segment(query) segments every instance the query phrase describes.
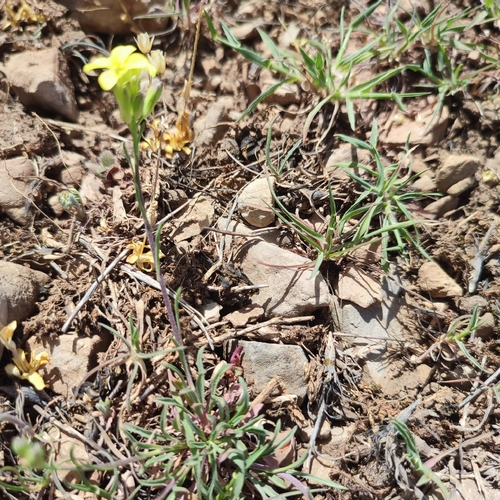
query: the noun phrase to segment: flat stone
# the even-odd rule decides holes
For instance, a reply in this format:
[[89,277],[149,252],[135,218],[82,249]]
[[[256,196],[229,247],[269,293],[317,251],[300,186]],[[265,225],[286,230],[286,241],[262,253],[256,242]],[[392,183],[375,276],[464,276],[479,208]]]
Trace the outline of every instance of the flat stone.
[[255,321],[264,315],[264,309],[257,305],[253,304],[228,314],[223,318],[227,319],[231,323],[233,327],[238,328],[244,327],[249,323]]
[[454,184],[447,190],[447,195],[458,196],[466,192],[471,190],[476,184],[476,180],[474,176],[470,176]]
[[109,334],[95,335],[88,337],[82,337],[74,334],[68,335],[60,334],[55,339],[48,336],[38,337],[30,337],[27,342],[29,350],[38,352],[43,351],[48,352],[52,361],[39,370],[50,389],[66,398],[72,397],[74,388],[78,387],[88,372],[96,366],[98,352],[105,351],[109,346]]
[[39,297],[40,291],[50,280],[49,276],[42,272],[31,269],[30,268],[6,261],[0,261],[0,311],[2,311],[2,320],[7,324],[13,321],[21,322],[31,314]]
[[31,222],[32,216],[30,213],[30,204],[29,200],[32,193],[31,184],[35,175],[35,169],[33,163],[30,159],[23,157],[18,157],[0,161],[0,206],[11,219],[22,225],[26,225]]
[[433,298],[441,298],[460,297],[464,294],[462,287],[455,282],[436,262],[426,262],[419,268],[418,279],[418,284],[421,290],[429,294]]
[[319,272],[311,279],[312,268],[303,269],[305,265],[310,264],[308,259],[270,243],[257,239],[252,239],[240,247],[235,256],[235,262],[239,263],[241,270],[251,281],[255,285],[267,285],[267,287],[259,289],[252,295],[252,303],[261,306],[268,318],[277,316],[292,317],[306,315],[330,304],[330,295],[327,284]]
[[435,179],[432,177],[423,175],[421,176],[413,182],[412,187],[415,191],[426,193],[435,193],[437,190]]
[[455,184],[469,177],[474,176],[483,161],[478,157],[470,155],[461,155],[453,154],[448,156],[438,168],[436,172],[436,183],[439,191],[445,193]]
[[243,368],[246,382],[251,386],[252,395],[257,396],[275,376],[279,376],[281,381],[289,392],[289,393],[297,396],[299,406],[307,395],[306,369],[308,361],[303,351],[299,346],[293,345],[271,344],[259,342],[245,341],[240,341],[239,345],[243,346],[242,368]]
[[[269,206],[274,206],[274,201],[267,178],[260,178],[252,181],[243,189],[238,199],[238,207],[240,214],[245,221],[253,226],[261,228],[266,227],[274,222],[275,216]],[[269,180],[273,188],[275,180],[272,176]]]
[[339,276],[336,294],[339,299],[352,302],[363,308],[366,308],[382,300],[382,292],[381,285],[366,273],[364,271],[353,266],[348,266]]
[[201,196],[191,201],[186,208],[183,209],[177,220],[177,228],[173,231],[171,236],[176,243],[189,239],[200,234],[205,227],[209,227],[212,222],[214,214],[214,209],[212,201],[205,197]]
[[222,140],[229,129],[227,122],[231,121],[229,113],[234,107],[234,101],[231,96],[222,97],[211,105],[204,118],[197,120],[194,126],[195,144],[198,148],[214,146]]
[[448,195],[441,198],[431,203],[425,207],[425,210],[431,214],[434,219],[440,218],[447,213],[457,208],[458,204],[458,197]]
[[54,114],[61,115],[69,121],[76,122],[79,114],[74,91],[66,61],[59,49],[55,48],[36,51],[27,51],[12,55],[5,66],[7,76],[13,90],[17,95],[24,106],[30,109],[42,109]]
[[400,296],[401,292],[400,288],[389,280],[385,280],[382,284],[382,299],[380,303],[376,303],[367,308],[362,308],[356,304],[346,303],[342,304],[340,317],[341,325],[341,331],[356,334],[347,341],[352,347],[348,349],[353,352],[355,359],[364,358],[364,370],[372,382],[382,387],[385,394],[392,395],[397,394],[402,387],[398,378],[400,371],[388,358],[387,345],[387,338],[404,340],[404,327],[400,320],[400,310],[405,304],[404,298]]

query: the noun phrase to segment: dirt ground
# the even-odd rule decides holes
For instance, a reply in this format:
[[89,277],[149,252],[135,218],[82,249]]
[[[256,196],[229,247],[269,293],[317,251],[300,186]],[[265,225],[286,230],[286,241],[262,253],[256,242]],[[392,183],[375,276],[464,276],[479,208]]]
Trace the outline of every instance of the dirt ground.
[[[347,486],[348,491],[327,490],[316,494],[317,498],[360,499],[445,498],[434,481],[416,486],[420,476],[405,457],[404,441],[388,437],[391,418],[403,419],[414,436],[421,460],[440,477],[453,499],[500,499],[499,410],[497,391],[500,235],[497,222],[500,191],[499,96],[500,63],[446,94],[442,111],[434,116],[439,92],[432,87],[427,95],[405,99],[405,113],[391,100],[354,100],[356,124],[352,131],[345,102],[327,102],[305,130],[308,113],[325,95],[293,82],[238,121],[249,104],[280,75],[256,67],[234,51],[213,40],[203,20],[189,105],[194,137],[189,150],[176,152],[170,157],[144,149],[140,176],[147,203],[155,195],[157,221],[166,220],[161,237],[162,271],[171,290],[181,289],[180,327],[191,362],[202,345],[207,368],[229,359],[239,339],[301,347],[308,361],[305,400],[266,399],[266,417],[271,423],[280,418],[287,429],[298,425],[294,452],[301,455],[314,443],[310,472]],[[43,407],[67,426],[93,439],[86,429],[99,401],[112,396],[113,415],[105,423],[107,432],[119,441],[117,414],[129,396],[130,365],[112,363],[127,352],[126,345],[105,326],[113,328],[126,338],[131,315],[141,331],[143,352],[152,353],[170,345],[171,328],[153,273],[128,262],[126,253],[105,272],[130,243],[143,241],[144,232],[123,147],[131,143],[111,93],[100,90],[95,76],[82,73],[82,65],[97,54],[92,43],[108,48],[134,42],[132,33],[93,34],[91,21],[79,22],[67,7],[47,0],[22,2],[1,2],[0,62],[3,66],[0,94],[0,160],[5,164],[19,158],[36,162],[35,174],[17,174],[22,200],[16,208],[0,198],[0,258],[51,277],[40,289],[34,309],[17,326],[15,342],[27,350],[50,350],[52,363],[42,369],[47,387],[38,399],[25,401],[21,414],[34,426],[43,426],[48,414],[33,409]],[[428,259],[412,246],[405,257],[399,252],[389,252],[389,272],[383,271],[378,243],[323,262],[319,270],[329,295],[329,305],[309,312],[273,315],[257,300],[260,292],[244,270],[243,219],[234,198],[266,172],[266,137],[272,125],[270,157],[280,160],[301,140],[274,187],[278,198],[287,210],[313,225],[329,214],[329,185],[341,211],[353,203],[363,188],[332,163],[355,161],[337,133],[368,141],[374,119],[379,127],[378,149],[386,166],[400,161],[409,133],[414,165],[402,164],[400,178],[424,172],[405,187],[406,192],[428,191],[435,194],[408,202],[408,210],[418,221],[421,245],[439,268],[427,268]],[[255,28],[260,27],[279,43],[285,43],[284,29],[339,48],[338,22],[342,6],[348,22],[368,6],[363,2],[304,2],[212,2],[207,9],[219,33],[223,20],[243,44],[262,54],[266,49]],[[63,53],[75,102],[64,117],[49,106],[24,105],[12,81],[9,60],[20,54],[29,54],[28,69],[44,50],[55,48]],[[198,4],[192,4],[191,21],[181,16],[166,19],[153,46],[166,52],[167,65],[162,80],[164,88],[157,114],[172,128],[183,105],[182,90],[190,69]],[[159,411],[153,400],[167,389],[160,358],[147,360],[147,378],[134,384],[131,403],[120,417],[137,425],[152,425]],[[272,218],[273,244],[313,263],[318,253],[282,221]],[[10,358],[5,352],[0,362],[0,406],[4,414],[15,411],[19,381],[3,371]],[[466,42],[485,45],[498,57],[500,32],[494,21],[468,31]],[[334,378],[337,391],[318,436],[311,438],[325,385]],[[11,423],[0,422],[0,467],[16,464],[8,444],[17,431]],[[406,71],[381,85],[386,92],[416,91],[419,77]],[[79,190],[84,214],[66,213],[57,198],[71,186]],[[470,75],[484,65],[477,53],[455,49],[453,55]],[[481,323],[461,344],[444,337],[455,326],[463,332],[475,310]],[[368,26],[380,31],[391,6],[383,4],[370,19]],[[49,487],[39,494],[5,493],[6,498],[60,498]],[[341,292],[350,275],[362,276],[362,291]],[[416,46],[397,61],[420,63],[424,47]],[[457,171],[472,165],[463,177],[443,182],[447,164]],[[366,43],[370,36],[361,31],[353,36],[348,52]],[[482,2],[459,2],[446,10],[446,16]],[[432,10],[432,2],[415,2],[423,16]],[[15,482],[15,477],[2,468],[0,482]],[[363,69],[370,75],[384,68],[381,62]],[[335,376],[324,369],[334,352]],[[217,314],[208,321],[207,304],[216,304]],[[61,336],[70,338],[70,355],[63,351]],[[143,489],[136,498],[161,498]],[[478,389],[484,389],[476,399],[464,401]],[[252,397],[259,393],[248,376]],[[367,288],[367,305],[359,303]],[[84,296],[96,282],[94,294]],[[371,77],[359,72],[358,81]],[[75,492],[66,498],[82,498]]]

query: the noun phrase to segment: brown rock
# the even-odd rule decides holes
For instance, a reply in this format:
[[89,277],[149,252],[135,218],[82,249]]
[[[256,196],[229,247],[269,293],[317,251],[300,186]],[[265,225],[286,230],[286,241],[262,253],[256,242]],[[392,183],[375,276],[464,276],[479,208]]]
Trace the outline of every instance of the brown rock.
[[477,336],[483,339],[490,339],[494,331],[495,325],[495,317],[492,313],[488,312],[479,318],[480,324],[476,331]]
[[246,326],[249,323],[254,321],[258,319],[264,315],[264,310],[262,307],[255,305],[251,305],[230,313],[225,316],[225,319],[229,320],[233,326],[233,327],[238,328]]
[[431,203],[425,207],[426,211],[433,215],[433,218],[439,218],[445,214],[457,208],[458,204],[458,198],[453,196],[448,195],[441,198]]
[[440,192],[447,192],[450,187],[468,177],[474,176],[478,169],[481,163],[481,159],[475,156],[469,155],[460,155],[452,154],[446,158],[436,172],[436,183]]
[[380,141],[385,144],[398,145],[404,145],[409,136],[410,145],[431,145],[439,143],[445,136],[449,118],[449,110],[445,105],[439,117],[434,117],[435,107],[427,108],[413,119],[403,115],[399,122],[394,123],[380,134]]
[[80,186],[83,177],[87,171],[87,169],[84,164],[86,158],[80,154],[70,151],[63,151],[63,157],[65,165],[61,172],[60,179],[62,183],[68,186]]
[[211,200],[202,196],[192,200],[186,208],[182,210],[181,214],[178,219],[178,227],[173,231],[172,236],[176,243],[187,240],[200,234],[205,227],[209,227],[212,222],[214,214],[214,208]]
[[196,121],[194,126],[195,140],[195,144],[198,148],[205,146],[213,146],[222,140],[229,128],[227,124],[231,119],[229,115],[229,111],[234,108],[234,101],[232,97],[223,97],[211,105],[205,117]]
[[[264,102],[268,104],[276,104],[280,106],[286,107],[293,104],[300,104],[300,95],[298,86],[295,84],[283,84],[272,94],[265,98]],[[280,81],[273,76],[270,70],[262,70],[259,76],[259,83],[260,89],[264,92]]]
[[435,193],[437,190],[436,183],[434,178],[429,176],[422,176],[413,182],[412,186],[415,191],[426,193]]
[[364,150],[355,148],[352,144],[343,144],[334,150],[328,159],[325,166],[325,173],[328,177],[340,180],[349,178],[348,174],[338,165],[339,163],[346,167],[352,168],[354,173],[359,174],[359,170],[355,165],[359,163],[367,165],[371,160],[370,154]]
[[238,208],[241,215],[245,221],[253,226],[261,228],[266,227],[274,222],[275,215],[269,206],[274,206],[274,201],[269,184],[273,187],[276,180],[271,176],[268,183],[268,178],[259,178],[252,181],[243,189],[238,199]]
[[[75,469],[75,464],[71,459],[71,455],[77,460],[84,463],[92,463],[92,457],[86,450],[85,445],[80,441],[66,433],[65,430],[54,426],[49,428],[45,437],[48,436],[53,445],[54,460],[61,468],[56,472],[60,480],[65,480],[70,482],[74,481],[79,482],[80,477],[78,473]],[[72,470],[67,470],[71,468]]]
[[3,318],[7,324],[13,321],[20,322],[28,317],[31,313],[40,294],[40,289],[48,283],[50,278],[44,273],[13,263],[0,260],[0,310],[3,310]]
[[30,186],[35,176],[35,169],[33,163],[30,159],[23,157],[9,159],[4,161],[0,161],[0,206],[11,219],[20,224],[26,225],[30,222],[32,218],[29,211],[30,204],[29,200],[32,194],[32,190]]
[[471,176],[464,179],[454,184],[447,190],[447,195],[458,196],[470,190],[475,186],[476,182],[475,177]]
[[261,240],[253,239],[241,247],[235,256],[235,262],[240,264],[241,270],[251,281],[255,285],[267,285],[267,287],[258,289],[252,296],[252,303],[264,308],[266,317],[282,316],[287,317],[293,317],[311,313],[330,304],[330,295],[327,284],[319,272],[312,280],[311,277],[312,269],[303,267],[311,262],[308,259],[270,243]]
[[87,32],[115,35],[129,35],[143,32],[152,33],[164,30],[171,18],[167,16],[160,16],[154,19],[137,19],[137,17],[147,14],[166,14],[164,2],[148,0],[55,0],[67,8],[80,24],[83,30]]
[[54,48],[37,51],[28,51],[12,55],[5,67],[7,75],[13,89],[23,104],[28,108],[43,109],[49,112],[61,115],[68,120],[75,122],[78,118],[78,109],[66,61],[59,49]]
[[336,296],[340,299],[352,302],[363,308],[367,308],[376,303],[382,301],[382,288],[380,284],[363,271],[353,266],[348,266],[339,276]]
[[418,283],[422,291],[429,293],[432,298],[441,298],[458,297],[463,295],[463,290],[439,265],[434,262],[425,262],[419,270],[418,277]]

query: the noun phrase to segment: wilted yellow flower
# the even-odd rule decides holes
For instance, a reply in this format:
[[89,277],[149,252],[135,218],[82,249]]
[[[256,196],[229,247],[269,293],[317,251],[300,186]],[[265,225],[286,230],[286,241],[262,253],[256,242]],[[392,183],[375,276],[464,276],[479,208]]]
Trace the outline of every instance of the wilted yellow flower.
[[183,151],[187,155],[191,154],[191,149],[187,146],[194,138],[194,134],[189,124],[190,114],[184,111],[177,121],[175,128],[162,132],[163,123],[156,119],[148,126],[153,132],[153,138],[147,140],[141,144],[143,150],[149,149],[157,153],[161,148],[167,158],[171,158],[175,152]]
[[163,136],[163,140],[165,143],[164,147],[167,158],[171,158],[174,151],[182,151],[188,155],[191,153],[191,149],[185,145],[192,141],[195,135],[189,125],[190,113],[184,112],[177,121],[175,130],[169,132],[165,132]]
[[166,61],[164,52],[160,50],[152,50],[147,56],[149,61],[156,69],[157,75],[161,75],[165,72],[166,66]]
[[[148,250],[150,247],[143,242],[133,242],[126,245],[126,248],[133,250],[133,253],[127,257],[126,261],[131,264],[135,264],[140,271],[150,272],[154,270],[154,257],[151,251],[145,252],[143,251],[147,248]],[[159,254],[159,258],[163,258],[165,256],[160,250]]]
[[150,37],[147,33],[141,33],[137,36],[136,41],[137,45],[140,51],[144,54],[148,54],[151,50],[154,40],[154,36]]
[[146,70],[153,78],[156,74],[156,69],[143,54],[136,53],[136,47],[129,45],[124,46],[118,46],[113,49],[109,57],[99,57],[88,63],[83,67],[83,71],[87,73],[95,69],[106,69],[98,77],[99,84],[103,90],[107,91],[112,89],[130,70]]
[[29,363],[26,358],[26,354],[23,350],[18,348],[13,357],[13,363],[6,365],[5,370],[8,375],[17,377],[28,381],[38,390],[45,389],[46,385],[41,375],[37,372],[40,367],[50,362],[50,357],[48,353],[42,352],[35,356],[34,351],[31,354]]
[[50,362],[50,357],[48,353],[42,352],[35,356],[34,352],[31,353],[30,361],[26,361],[26,353],[21,349],[17,348],[12,338],[18,322],[14,321],[0,330],[0,344],[10,350],[13,356],[13,363],[6,364],[5,370],[8,375],[27,380],[38,390],[43,390],[46,386],[42,376],[36,372],[40,367]]

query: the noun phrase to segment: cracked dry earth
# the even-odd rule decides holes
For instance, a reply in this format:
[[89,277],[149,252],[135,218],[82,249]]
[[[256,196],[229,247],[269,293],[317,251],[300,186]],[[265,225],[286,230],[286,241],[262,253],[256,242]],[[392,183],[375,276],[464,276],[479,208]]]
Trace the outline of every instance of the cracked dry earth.
[[[308,111],[317,101],[296,83],[283,87],[243,120],[238,121],[248,104],[277,79],[269,70],[257,71],[248,61],[215,43],[203,24],[190,102],[194,138],[191,154],[177,153],[170,159],[144,151],[140,177],[148,204],[155,197],[157,221],[166,221],[161,234],[162,269],[171,290],[181,289],[181,330],[191,361],[202,346],[207,367],[229,358],[237,345],[243,346],[242,372],[254,398],[267,389],[266,418],[299,428],[294,445],[296,455],[315,449],[306,463],[311,472],[349,487],[349,491],[322,491],[317,498],[444,498],[432,484],[416,486],[418,477],[405,459],[405,447],[387,427],[392,417],[406,419],[421,456],[458,499],[500,499],[500,447],[498,393],[490,389],[470,398],[485,383],[495,386],[498,363],[498,306],[500,244],[498,222],[500,159],[498,100],[495,94],[450,96],[436,119],[434,95],[408,99],[406,115],[397,117],[394,103],[368,100],[357,104],[358,126],[352,133],[343,106],[333,123],[334,105],[327,104],[310,127],[306,142],[291,155],[285,178],[267,180],[265,163],[266,135],[272,125],[271,159],[279,161],[301,140]],[[95,404],[109,397],[116,412],[123,406],[129,374],[125,366],[112,367],[108,361],[127,354],[127,347],[106,326],[126,337],[131,314],[141,333],[143,350],[150,353],[169,345],[171,334],[155,275],[129,262],[127,245],[143,241],[143,229],[123,148],[131,143],[111,94],[100,91],[95,77],[82,74],[82,60],[96,55],[88,43],[132,43],[139,22],[124,22],[121,7],[105,6],[106,14],[85,11],[77,1],[3,2],[2,21],[11,23],[0,34],[1,89],[0,94],[0,327],[17,320],[16,344],[27,351],[48,351],[52,361],[40,370],[48,387],[41,392],[3,371],[10,358],[5,350],[0,361],[0,412],[18,411],[32,423],[44,421],[43,409],[50,408],[63,424],[84,434],[92,419],[103,422]],[[339,132],[367,140],[375,117],[379,125],[379,147],[387,164],[398,160],[410,133],[413,158],[409,173],[421,173],[408,189],[441,194],[421,199],[410,210],[429,223],[420,226],[422,242],[433,261],[412,250],[407,261],[394,253],[387,273],[381,270],[379,243],[361,248],[336,261],[325,261],[312,279],[310,264],[316,253],[273,214],[270,183],[284,205],[320,231],[328,212],[328,183],[339,205],[352,203],[358,187],[335,163],[371,160],[334,136]],[[224,19],[243,43],[263,51],[255,30],[259,26],[284,44],[279,19],[313,36],[333,36],[331,23],[344,3],[348,18],[359,12],[358,2],[249,2],[211,2],[211,18]],[[194,26],[177,17],[146,21],[150,32],[160,32],[154,46],[167,52],[167,65],[159,115],[172,127],[182,106],[181,92],[191,63]],[[145,383],[136,385],[125,419],[136,424],[155,417],[155,400],[166,388],[159,359],[151,358]],[[457,321],[477,311],[480,324],[466,341],[468,353],[484,368],[484,373],[455,346],[441,339]],[[64,212],[58,197],[72,186],[79,191],[85,214],[81,218]],[[62,460],[74,445],[80,458],[92,461],[92,449],[63,431],[57,452]],[[14,463],[7,444],[18,432],[14,426],[0,421],[0,467]],[[8,18],[7,3],[16,12],[35,12],[39,17]],[[143,3],[126,1],[132,17],[145,13]],[[105,429],[117,435],[117,421],[110,418]],[[329,410],[322,413],[320,403],[327,393]],[[24,394],[24,406],[17,408],[19,390]],[[490,37],[500,40],[497,27]],[[429,4],[417,2],[428,13]]]

